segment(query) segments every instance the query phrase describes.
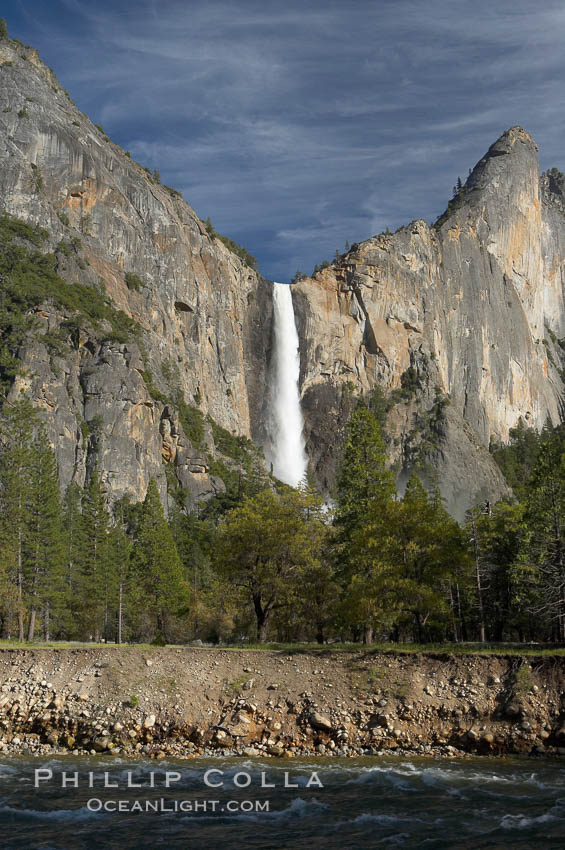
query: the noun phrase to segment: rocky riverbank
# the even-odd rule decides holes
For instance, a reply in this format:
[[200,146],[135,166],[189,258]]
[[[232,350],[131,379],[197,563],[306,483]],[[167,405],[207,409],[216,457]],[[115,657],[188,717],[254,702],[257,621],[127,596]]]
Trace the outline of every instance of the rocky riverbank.
[[357,755],[387,751],[454,756],[465,754],[552,754],[565,757],[565,657],[499,656],[323,651],[304,652],[177,648],[112,647],[87,649],[0,649],[0,753],[5,754],[41,754],[69,751],[75,754],[110,753],[159,758],[219,754],[248,756]]

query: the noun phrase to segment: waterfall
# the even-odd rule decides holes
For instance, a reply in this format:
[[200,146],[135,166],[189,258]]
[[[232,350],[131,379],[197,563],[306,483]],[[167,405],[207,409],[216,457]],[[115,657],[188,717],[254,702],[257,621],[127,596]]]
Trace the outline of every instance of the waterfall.
[[273,283],[273,311],[274,345],[272,358],[270,388],[270,444],[266,449],[267,459],[272,463],[274,475],[287,484],[296,487],[304,477],[307,467],[307,460],[303,430],[303,419],[300,402],[299,385],[299,374],[300,366],[298,336],[296,328],[290,284]]

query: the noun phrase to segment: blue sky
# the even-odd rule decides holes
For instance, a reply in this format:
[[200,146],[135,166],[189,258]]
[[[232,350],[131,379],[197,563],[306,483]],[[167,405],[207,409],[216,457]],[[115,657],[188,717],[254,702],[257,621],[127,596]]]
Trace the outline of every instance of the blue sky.
[[163,182],[179,189],[201,217],[210,216],[216,229],[244,245],[258,259],[261,272],[271,279],[288,281],[298,267],[306,273],[349,243],[421,217],[432,222],[444,209],[458,175],[462,178],[504,130],[517,123],[525,127],[539,144],[542,169],[556,165],[565,171],[564,129],[565,119],[565,4],[560,0],[353,0],[233,0],[229,2],[182,0],[24,0],[4,0],[1,10],[12,36],[37,47],[82,111],[143,164],[160,170]]

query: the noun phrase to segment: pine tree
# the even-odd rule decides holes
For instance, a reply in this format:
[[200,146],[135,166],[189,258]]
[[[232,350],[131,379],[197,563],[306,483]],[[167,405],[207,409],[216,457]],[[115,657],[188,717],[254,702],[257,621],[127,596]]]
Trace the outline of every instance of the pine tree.
[[355,616],[359,615],[358,627],[362,628],[365,642],[372,643],[374,601],[365,600],[361,605],[362,589],[372,571],[358,556],[352,543],[366,523],[368,516],[384,517],[395,495],[394,475],[386,468],[385,451],[378,422],[365,405],[359,404],[349,423],[337,481],[336,515],[334,524],[336,533],[333,554],[336,574],[345,592],[344,605],[347,612],[346,618],[353,624]]
[[98,472],[95,469],[83,498],[83,516],[86,550],[82,566],[79,592],[82,610],[81,621],[81,629],[84,635],[97,642],[107,633],[108,625],[109,603],[113,586],[112,562],[110,557],[108,536],[110,528],[110,519],[106,504],[106,499]]
[[26,554],[29,550],[31,534],[29,518],[30,497],[34,470],[33,444],[34,440],[34,430],[38,425],[37,415],[30,401],[25,398],[21,398],[14,403],[5,402],[2,412],[2,430],[4,443],[0,454],[1,512],[1,536],[0,565],[12,584],[16,588],[18,631],[19,640],[23,642],[25,634],[25,598],[27,577],[26,572]]
[[[483,591],[483,616],[489,637],[497,641],[508,640],[520,635],[528,620],[527,612],[517,604],[517,589],[515,567],[526,531],[524,519],[525,506],[519,503],[512,505],[505,502],[498,502],[488,512],[484,509],[474,511],[474,524],[468,518],[467,527],[468,534],[474,537],[473,554],[481,572],[480,578]],[[476,600],[476,580],[470,599]]]
[[38,425],[33,443],[32,472],[28,496],[29,504],[29,531],[26,549],[27,599],[29,609],[28,640],[32,641],[35,635],[36,621],[39,612],[42,616],[44,637],[47,641],[50,636],[50,624],[53,616],[58,623],[66,605],[64,575],[63,529],[57,466],[54,452],[48,441],[44,425]]
[[150,620],[150,628],[153,636],[167,640],[173,618],[185,612],[189,599],[189,590],[173,537],[165,518],[156,483],[153,478],[149,484],[143,507],[140,526],[132,553],[133,566],[140,591],[143,595],[143,603]]
[[468,567],[468,556],[464,538],[458,525],[447,513],[437,492],[429,495],[416,476],[411,476],[402,501],[370,504],[364,521],[359,523],[350,545],[351,559],[355,569],[345,597],[350,617],[364,615],[370,626],[377,626],[384,632],[393,627],[397,635],[400,628],[407,626],[412,629],[413,639],[421,643],[431,632],[443,638],[449,617],[449,582],[458,565]]
[[77,637],[78,633],[82,607],[80,594],[83,586],[82,578],[85,571],[85,561],[87,554],[86,535],[82,510],[83,490],[73,481],[67,489],[63,503],[63,513],[64,533],[63,544],[64,570],[68,602],[67,615],[62,627],[67,636]]
[[108,637],[113,637],[118,644],[122,643],[125,635],[129,632],[130,608],[133,592],[133,579],[130,561],[132,546],[125,532],[123,515],[118,511],[115,525],[111,528],[108,539],[110,567],[109,572],[113,580],[111,585],[108,589],[109,595]]
[[559,433],[544,433],[544,441],[540,451],[534,473],[527,487],[526,514],[527,532],[524,537],[515,573],[519,589],[520,604],[525,606],[543,622],[553,638],[561,642],[565,641],[565,468]]
[[428,494],[417,475],[412,475],[409,481],[397,515],[398,521],[390,533],[388,554],[403,585],[401,605],[412,621],[415,641],[422,642],[433,627],[438,637],[443,640],[449,611],[448,602],[448,584],[459,564],[469,565],[467,548],[464,536],[458,524],[450,517],[443,504],[438,490]]
[[4,18],[0,18],[0,40],[5,40],[9,39],[9,35],[6,21]]
[[335,522],[340,538],[345,542],[360,521],[365,519],[369,505],[373,503],[384,504],[393,498],[395,494],[394,475],[386,467],[386,456],[379,425],[372,413],[364,405],[359,404],[349,423],[337,481],[336,516]]

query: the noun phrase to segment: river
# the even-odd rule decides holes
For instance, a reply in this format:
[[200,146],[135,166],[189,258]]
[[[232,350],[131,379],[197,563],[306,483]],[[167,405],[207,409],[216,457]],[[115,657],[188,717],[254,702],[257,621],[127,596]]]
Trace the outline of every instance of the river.
[[383,757],[323,760],[247,760],[135,761],[116,758],[63,756],[51,759],[9,758],[0,759],[0,844],[4,850],[87,850],[156,848],[202,850],[267,850],[309,848],[352,850],[356,848],[490,848],[532,849],[563,848],[565,841],[565,766],[563,762],[527,759],[480,759],[444,760]]

